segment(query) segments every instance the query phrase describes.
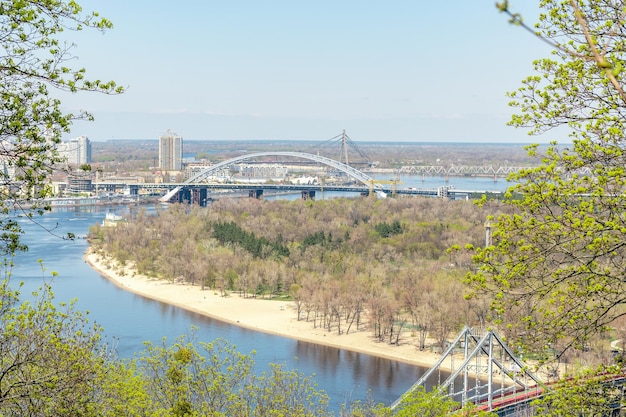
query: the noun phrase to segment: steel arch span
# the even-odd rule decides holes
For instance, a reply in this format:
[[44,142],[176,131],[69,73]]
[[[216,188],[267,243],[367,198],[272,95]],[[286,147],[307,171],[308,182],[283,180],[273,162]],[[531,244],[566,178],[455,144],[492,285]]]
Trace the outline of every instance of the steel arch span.
[[[259,157],[270,156],[286,156],[306,159],[326,165],[336,169],[359,181],[369,187],[373,187],[374,190],[382,190],[383,188],[381,184],[372,183],[373,179],[360,171],[345,164],[332,159],[312,154],[299,152],[277,151],[271,151],[267,152],[261,152],[244,155],[232,158],[221,162],[208,168],[188,179],[184,184],[190,184],[202,182],[207,178],[224,168],[239,162]],[[175,188],[162,197],[159,201],[167,202],[182,189],[184,185]]]

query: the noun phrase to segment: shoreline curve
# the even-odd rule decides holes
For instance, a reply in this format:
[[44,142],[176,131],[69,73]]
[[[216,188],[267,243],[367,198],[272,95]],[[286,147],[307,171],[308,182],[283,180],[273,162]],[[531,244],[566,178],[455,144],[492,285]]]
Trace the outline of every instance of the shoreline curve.
[[122,267],[114,261],[88,249],[82,258],[102,276],[118,287],[140,296],[184,309],[223,322],[255,331],[302,341],[394,360],[412,365],[429,368],[439,359],[439,355],[426,351],[418,351],[414,338],[407,334],[398,346],[376,341],[368,330],[351,331],[351,333],[339,335],[320,328],[314,328],[311,322],[296,319],[292,301],[280,301],[263,299],[243,298],[238,295],[223,297],[211,289],[203,289],[196,285],[177,283],[151,278],[137,273],[133,268],[128,266]]

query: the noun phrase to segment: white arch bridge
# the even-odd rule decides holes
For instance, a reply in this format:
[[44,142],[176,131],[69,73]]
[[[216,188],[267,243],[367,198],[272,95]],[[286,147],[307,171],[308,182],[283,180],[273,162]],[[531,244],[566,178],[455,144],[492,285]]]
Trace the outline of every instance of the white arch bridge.
[[198,184],[203,182],[208,178],[216,174],[225,168],[242,161],[263,157],[272,156],[283,156],[304,159],[320,163],[338,170],[344,173],[380,194],[384,193],[382,185],[374,182],[373,178],[350,166],[332,159],[312,154],[299,152],[277,151],[272,151],[268,152],[261,152],[244,155],[232,158],[207,168],[206,169],[190,178],[182,184],[172,189],[159,200],[163,202],[168,202],[187,185]]

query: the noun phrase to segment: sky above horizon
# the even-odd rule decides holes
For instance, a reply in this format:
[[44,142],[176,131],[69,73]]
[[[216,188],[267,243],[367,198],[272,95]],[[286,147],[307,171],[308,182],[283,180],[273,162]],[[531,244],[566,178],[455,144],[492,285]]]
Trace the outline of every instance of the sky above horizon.
[[[329,140],[345,130],[353,141],[392,141],[538,143],[568,138],[551,136],[529,137],[526,131],[505,126],[512,113],[505,92],[515,90],[532,71],[532,60],[548,55],[547,46],[522,29],[508,24],[507,16],[498,12],[493,0],[428,2],[421,0],[397,0],[386,2],[370,0],[318,1],[251,0],[167,2],[160,0],[107,1],[81,0],[84,10],[96,11],[113,22],[114,28],[108,32],[84,31],[67,35],[76,45],[72,53],[78,57],[73,65],[86,68],[88,79],[114,80],[128,90],[118,97],[89,93],[61,96],[66,111],[88,110],[94,114],[95,122],[76,122],[67,138],[86,134],[93,142],[115,139],[156,139],[168,130],[182,135],[185,140]],[[521,13],[528,24],[535,23],[539,11],[536,3],[513,1],[512,9]]]

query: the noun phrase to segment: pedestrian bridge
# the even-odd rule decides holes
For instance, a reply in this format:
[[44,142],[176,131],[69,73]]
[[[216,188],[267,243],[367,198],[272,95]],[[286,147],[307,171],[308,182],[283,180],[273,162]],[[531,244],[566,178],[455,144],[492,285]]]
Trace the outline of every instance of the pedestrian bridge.
[[463,407],[468,404],[484,404],[487,411],[495,410],[497,401],[508,396],[528,395],[541,386],[541,381],[534,375],[528,371],[528,367],[518,358],[514,354],[497,333],[493,331],[476,330],[466,326],[444,352],[439,360],[404,394],[391,405],[392,410],[399,407],[404,397],[415,390],[420,386],[433,386],[443,394],[448,396]]
[[[477,330],[466,326],[433,366],[399,398],[391,405],[391,409],[396,411],[401,408],[403,399],[409,394],[421,386],[425,388],[431,387],[459,404],[460,408],[472,404],[477,411],[489,411],[501,417],[525,417],[534,416],[533,401],[542,397],[555,388],[558,384],[543,381],[529,371],[529,367],[516,357],[500,336],[494,331]],[[616,400],[607,405],[608,415],[619,415],[623,399],[626,374],[606,374],[592,376],[586,381],[599,383],[609,392],[617,393],[621,401]]]

